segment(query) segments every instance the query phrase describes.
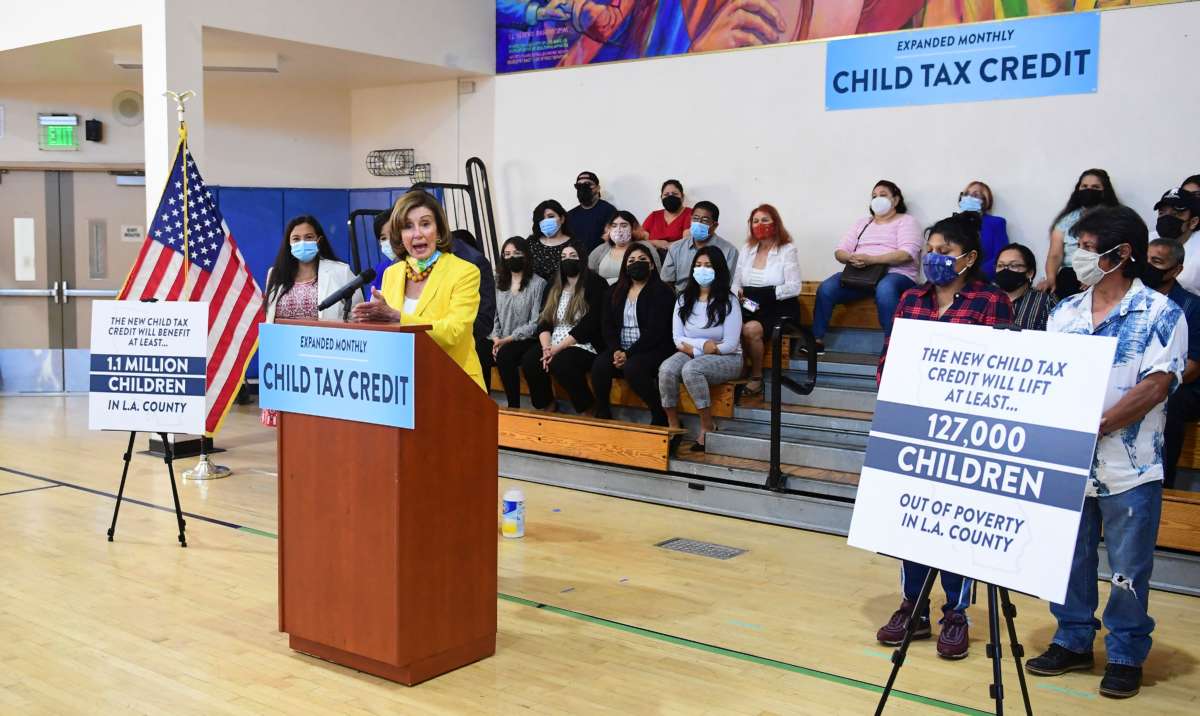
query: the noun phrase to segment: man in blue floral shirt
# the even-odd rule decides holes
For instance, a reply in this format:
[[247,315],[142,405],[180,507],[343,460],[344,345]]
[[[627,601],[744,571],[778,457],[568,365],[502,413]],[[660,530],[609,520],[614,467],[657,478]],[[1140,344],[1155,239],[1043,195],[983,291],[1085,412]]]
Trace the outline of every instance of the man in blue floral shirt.
[[1187,325],[1180,308],[1161,294],[1145,286],[1138,277],[1147,265],[1148,229],[1138,215],[1126,206],[1102,207],[1087,214],[1073,228],[1080,244],[1072,263],[1085,291],[1060,302],[1049,319],[1047,331],[1116,337],[1118,342],[1108,383],[1097,446],[1079,528],[1065,603],[1050,605],[1059,627],[1047,652],[1027,663],[1029,673],[1050,676],[1093,668],[1092,644],[1101,623],[1094,618],[1098,602],[1098,543],[1103,533],[1113,574],[1108,601],[1103,617],[1108,664],[1099,690],[1102,695],[1117,698],[1133,697],[1140,689],[1143,664],[1149,653],[1154,620],[1148,614],[1149,585],[1161,510],[1163,470],[1162,460],[1166,398],[1179,384],[1187,357]]

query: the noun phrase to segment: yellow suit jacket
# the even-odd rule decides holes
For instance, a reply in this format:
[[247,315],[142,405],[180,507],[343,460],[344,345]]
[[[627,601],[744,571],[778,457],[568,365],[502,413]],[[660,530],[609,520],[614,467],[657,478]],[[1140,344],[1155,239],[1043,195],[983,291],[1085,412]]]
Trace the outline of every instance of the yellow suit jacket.
[[398,262],[387,268],[384,274],[381,291],[390,306],[402,312],[401,324],[432,324],[429,335],[482,389],[486,390],[481,365],[475,349],[473,327],[479,307],[480,272],[476,266],[449,253],[443,253],[429,277],[413,313],[403,313],[406,279],[404,262]]

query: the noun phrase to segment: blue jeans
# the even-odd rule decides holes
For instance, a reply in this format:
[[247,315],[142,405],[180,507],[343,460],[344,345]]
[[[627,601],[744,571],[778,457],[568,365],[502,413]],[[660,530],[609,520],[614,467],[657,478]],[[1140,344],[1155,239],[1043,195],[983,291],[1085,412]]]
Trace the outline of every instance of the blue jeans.
[[1098,605],[1098,546],[1102,530],[1114,577],[1102,621],[1108,632],[1105,638],[1108,662],[1135,667],[1142,665],[1150,651],[1155,623],[1148,613],[1149,584],[1161,512],[1162,482],[1154,481],[1118,494],[1085,498],[1064,605],[1052,604],[1050,608],[1059,625],[1053,642],[1075,653],[1091,652],[1094,638],[1101,624],[1094,616]]
[[[821,339],[825,336],[834,307],[837,305],[871,297],[871,292],[862,290],[843,288],[840,283],[841,273],[831,276],[822,282],[817,292],[814,311],[812,331],[815,338]],[[915,286],[915,282],[905,275],[893,272],[885,275],[875,288],[874,294],[879,322],[884,331],[885,336],[890,336],[895,313],[901,294],[906,290]]]
[[[944,570],[940,572],[940,580],[946,595],[946,601],[943,607],[943,612],[957,611],[962,613],[969,605],[973,580]],[[930,568],[915,562],[902,560],[901,583],[904,599],[915,602],[919,595]],[[918,616],[928,616],[928,609],[923,609]]]

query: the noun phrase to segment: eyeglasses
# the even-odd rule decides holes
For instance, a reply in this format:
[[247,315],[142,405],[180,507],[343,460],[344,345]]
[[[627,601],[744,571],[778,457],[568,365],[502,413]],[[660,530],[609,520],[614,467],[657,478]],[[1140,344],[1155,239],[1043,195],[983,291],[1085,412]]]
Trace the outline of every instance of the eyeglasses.
[[1027,271],[1027,267],[1024,263],[1018,262],[1012,262],[1008,263],[996,263],[996,270],[1000,271],[1003,270],[1012,270],[1020,273],[1024,273]]

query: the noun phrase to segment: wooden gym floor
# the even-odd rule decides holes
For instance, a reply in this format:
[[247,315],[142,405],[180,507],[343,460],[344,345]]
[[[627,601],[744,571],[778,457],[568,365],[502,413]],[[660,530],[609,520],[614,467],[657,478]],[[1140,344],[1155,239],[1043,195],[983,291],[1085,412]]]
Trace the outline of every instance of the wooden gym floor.
[[[220,461],[236,469],[235,477],[210,483],[180,483],[190,547],[178,548],[165,468],[159,459],[136,456],[120,518],[115,543],[105,541],[127,436],[86,431],[86,398],[4,398],[0,400],[0,714],[462,713],[789,714],[870,714],[890,668],[889,650],[873,642],[873,632],[898,604],[896,563],[847,547],[840,538],[530,484],[519,484],[528,496],[528,537],[518,541],[501,540],[498,655],[417,687],[407,688],[291,652],[276,628],[275,437],[248,407],[234,410],[220,438]],[[1095,694],[1100,672],[1029,681],[1038,714],[1200,714],[1200,601],[1155,591],[1150,604],[1159,624],[1142,694],[1130,702],[1113,702]],[[971,657],[955,664],[936,659],[932,641],[915,643],[889,708],[891,713],[977,713],[989,710],[990,665],[983,650],[983,609],[975,606]],[[1018,596],[1018,630],[1027,650],[1038,654],[1053,633],[1046,605]],[[702,539],[749,550],[728,561],[671,552],[653,545],[671,537]],[[1005,676],[1009,712],[1020,713],[1018,683],[1008,661]]]

